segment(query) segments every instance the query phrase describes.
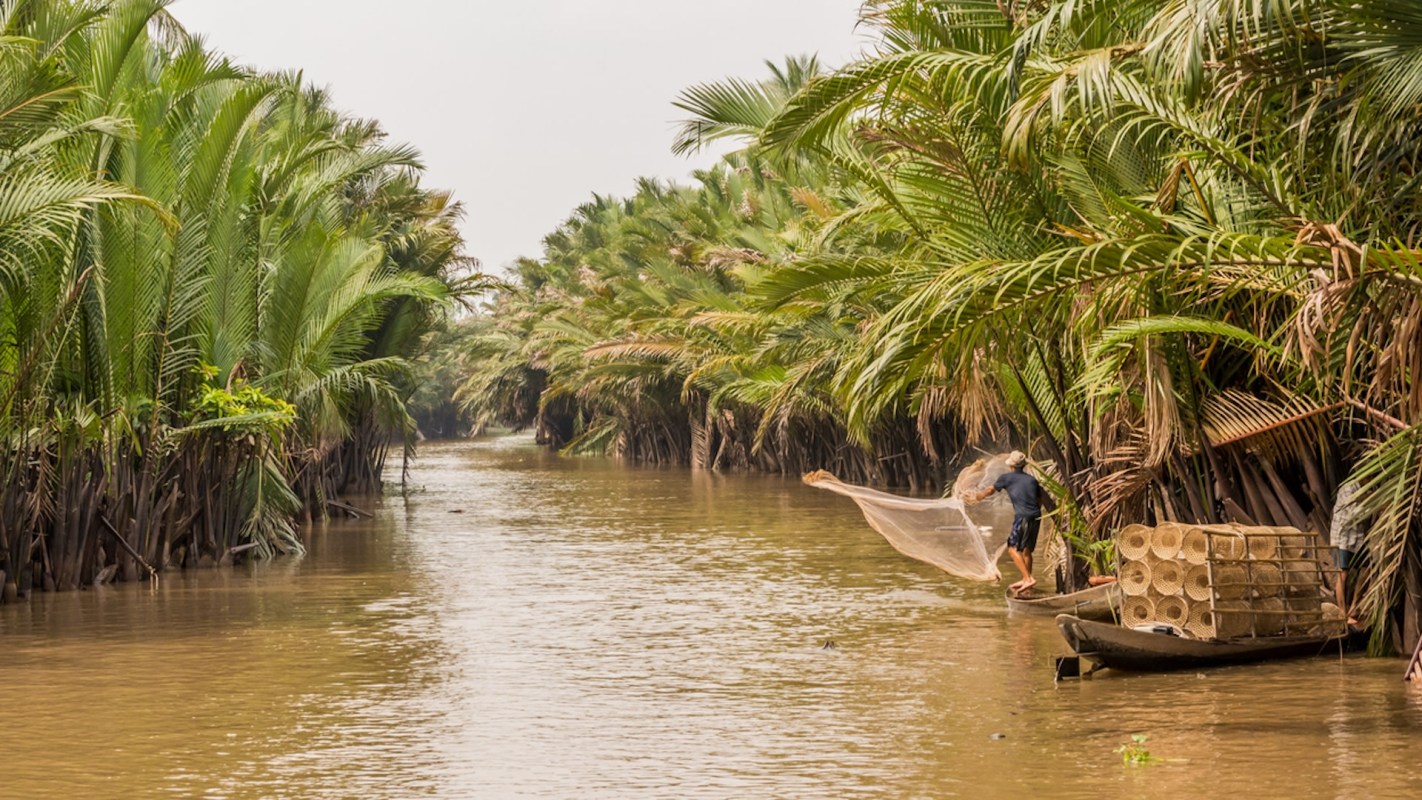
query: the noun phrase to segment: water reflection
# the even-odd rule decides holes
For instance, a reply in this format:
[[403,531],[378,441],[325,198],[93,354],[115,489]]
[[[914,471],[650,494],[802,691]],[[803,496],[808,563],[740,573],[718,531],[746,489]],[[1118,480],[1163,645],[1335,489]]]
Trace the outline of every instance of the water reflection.
[[[5,652],[0,748],[8,757],[0,797],[163,796],[230,798],[699,797],[1174,797],[1224,785],[1249,786],[1253,797],[1411,796],[1408,750],[1422,715],[1422,703],[1400,685],[1396,662],[1333,658],[1165,676],[1112,676],[1053,685],[1049,663],[1064,647],[1050,623],[1006,617],[996,588],[952,581],[897,554],[866,527],[852,504],[784,479],[622,468],[601,461],[556,459],[516,438],[429,446],[416,467],[413,492],[386,500],[375,521],[338,522],[311,533],[311,556],[240,570],[167,577],[156,589],[136,586],[54,597],[0,610]],[[1114,750],[1134,733],[1148,734],[1150,751],[1171,760],[1146,768],[1124,767]]]

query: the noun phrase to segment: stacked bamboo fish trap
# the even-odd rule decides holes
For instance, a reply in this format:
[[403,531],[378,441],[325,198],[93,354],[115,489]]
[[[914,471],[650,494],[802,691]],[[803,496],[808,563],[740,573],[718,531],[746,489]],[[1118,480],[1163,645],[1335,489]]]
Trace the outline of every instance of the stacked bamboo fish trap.
[[1256,637],[1316,635],[1321,632],[1342,632],[1342,613],[1325,599],[1331,597],[1333,553],[1317,534],[1290,528],[1166,523],[1153,528],[1140,525],[1128,526],[1117,535],[1123,623],[1129,627],[1168,625],[1196,639],[1225,640]]

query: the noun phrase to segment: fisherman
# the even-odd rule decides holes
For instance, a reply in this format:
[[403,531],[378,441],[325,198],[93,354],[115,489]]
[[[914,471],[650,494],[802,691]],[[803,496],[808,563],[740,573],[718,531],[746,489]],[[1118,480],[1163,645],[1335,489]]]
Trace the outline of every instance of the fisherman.
[[1336,548],[1336,561],[1339,571],[1334,588],[1338,607],[1346,615],[1348,626],[1356,626],[1358,622],[1347,601],[1346,584],[1349,572],[1356,566],[1364,532],[1364,521],[1356,496],[1360,489],[1357,481],[1349,479],[1340,486],[1335,501],[1330,528],[1329,543]]
[[1008,553],[1024,578],[1010,585],[1010,590],[1019,594],[1029,591],[1037,584],[1032,575],[1033,567],[1033,552],[1036,546],[1041,523],[1040,484],[1036,479],[1024,471],[1028,458],[1022,451],[1014,451],[1006,458],[1006,464],[1011,470],[999,476],[994,484],[970,495],[968,499],[974,503],[980,502],[997,491],[1005,491],[1011,499],[1014,511],[1014,519],[1008,541]]

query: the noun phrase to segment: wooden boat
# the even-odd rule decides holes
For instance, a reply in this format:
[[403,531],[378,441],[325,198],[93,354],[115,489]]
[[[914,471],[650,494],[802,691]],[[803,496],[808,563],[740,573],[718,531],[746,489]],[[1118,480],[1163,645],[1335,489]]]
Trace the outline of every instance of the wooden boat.
[[1340,637],[1327,635],[1307,636],[1277,636],[1227,641],[1202,640],[1128,628],[1118,625],[1092,621],[1063,613],[1056,618],[1057,625],[1076,655],[1108,668],[1141,671],[1163,671],[1244,663],[1258,661],[1319,655],[1340,648]]
[[1009,611],[1014,614],[1055,617],[1060,614],[1072,614],[1082,619],[1095,620],[1113,620],[1119,617],[1121,595],[1118,584],[1110,583],[1067,594],[1032,593],[1024,595],[1015,594],[1009,590],[1006,599]]

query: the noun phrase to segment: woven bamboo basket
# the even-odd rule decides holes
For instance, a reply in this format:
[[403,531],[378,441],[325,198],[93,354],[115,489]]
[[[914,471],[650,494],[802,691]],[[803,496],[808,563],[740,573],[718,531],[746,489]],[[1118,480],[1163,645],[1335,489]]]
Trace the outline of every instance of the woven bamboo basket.
[[1155,617],[1158,621],[1172,624],[1182,628],[1186,625],[1189,619],[1189,606],[1183,598],[1177,597],[1163,597],[1155,600]]
[[1341,636],[1347,632],[1346,615],[1338,606],[1332,603],[1326,602],[1321,604],[1321,619],[1308,631],[1312,635],[1320,635]]
[[1148,624],[1156,621],[1155,603],[1149,597],[1141,596],[1125,596],[1122,602],[1122,620],[1127,625],[1137,625]]
[[1181,557],[1191,565],[1202,565],[1206,563],[1208,556],[1208,537],[1203,531],[1196,529],[1188,529],[1182,538]]
[[1184,626],[1185,630],[1197,639],[1211,639],[1215,637],[1216,633],[1213,614],[1208,603],[1193,603],[1190,608],[1189,618]]
[[1215,627],[1216,637],[1222,639],[1229,639],[1248,635],[1252,629],[1252,613],[1248,604],[1237,600],[1215,601],[1213,612],[1213,620]]
[[1198,603],[1207,603],[1212,595],[1212,590],[1208,565],[1191,566],[1185,573],[1184,582],[1184,592],[1189,599]]
[[1123,560],[1143,560],[1149,555],[1151,548],[1151,529],[1143,525],[1133,524],[1122,529],[1117,538],[1117,553]]
[[1315,620],[1323,618],[1323,607],[1325,602],[1322,596],[1318,593],[1309,596],[1291,597],[1284,598],[1285,606],[1294,613],[1294,617],[1299,620]]
[[1175,523],[1165,523],[1156,527],[1151,537],[1151,552],[1156,558],[1164,560],[1177,558],[1180,552],[1185,527]]
[[1282,565],[1287,592],[1291,595],[1305,596],[1317,593],[1322,583],[1319,569],[1316,562],[1307,560],[1285,561]]
[[1254,630],[1257,635],[1264,636],[1271,636],[1283,633],[1288,621],[1284,613],[1287,609],[1283,600],[1277,597],[1265,597],[1256,599],[1253,604],[1254,609],[1257,613],[1254,620]]
[[1149,591],[1152,580],[1152,572],[1151,565],[1145,561],[1133,560],[1125,563],[1120,570],[1119,581],[1123,594],[1130,596],[1145,596]]
[[1279,566],[1273,563],[1261,562],[1249,563],[1250,577],[1255,596],[1263,598],[1272,598],[1281,595],[1285,587],[1285,578]]
[[1248,547],[1248,553],[1251,558],[1259,560],[1277,558],[1279,554],[1279,537],[1274,534],[1258,534],[1247,537]]
[[1315,537],[1307,534],[1281,536],[1279,541],[1280,557],[1287,559],[1304,559],[1309,558],[1311,547],[1314,543]]
[[1218,559],[1243,559],[1247,553],[1246,539],[1243,535],[1233,530],[1216,527],[1206,532],[1213,556]]
[[1184,569],[1178,561],[1172,560],[1162,560],[1151,565],[1151,585],[1154,593],[1163,597],[1169,597],[1179,595],[1184,586],[1185,580]]
[[1309,597],[1290,597],[1282,598],[1285,608],[1291,612],[1286,618],[1286,626],[1283,632],[1288,635],[1299,635],[1311,633],[1325,618],[1322,597],[1316,594]]
[[1242,566],[1231,564],[1223,564],[1214,567],[1214,581],[1212,586],[1216,599],[1227,600],[1240,600],[1246,597],[1249,592],[1248,575]]

